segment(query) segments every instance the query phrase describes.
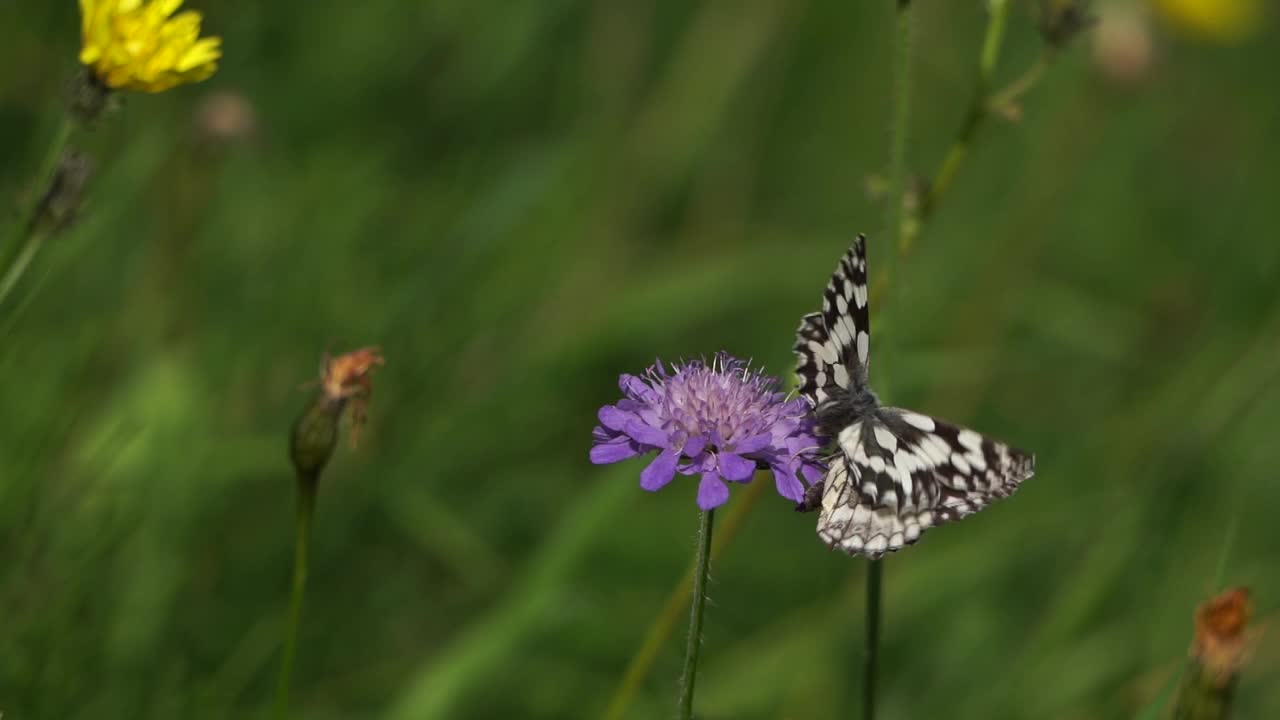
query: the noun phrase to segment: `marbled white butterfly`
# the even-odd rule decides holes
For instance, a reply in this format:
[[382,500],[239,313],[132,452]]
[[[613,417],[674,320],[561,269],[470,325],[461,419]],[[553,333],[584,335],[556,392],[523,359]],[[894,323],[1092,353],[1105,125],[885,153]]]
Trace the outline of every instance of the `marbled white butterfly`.
[[799,392],[815,409],[819,436],[835,439],[839,448],[830,459],[825,479],[809,488],[799,511],[820,510],[816,532],[830,547],[874,558],[914,543],[927,528],[975,513],[993,500],[1006,497],[1034,473],[1034,456],[964,428],[909,410],[881,406],[868,381],[870,331],[865,236],[859,235],[836,269],[824,293],[822,312],[807,314],[801,321],[795,346]]

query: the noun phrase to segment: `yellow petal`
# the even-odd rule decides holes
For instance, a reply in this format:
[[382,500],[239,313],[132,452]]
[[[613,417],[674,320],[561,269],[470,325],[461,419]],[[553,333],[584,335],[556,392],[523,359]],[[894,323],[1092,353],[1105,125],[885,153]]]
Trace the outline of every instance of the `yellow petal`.
[[215,37],[200,38],[201,14],[190,10],[177,12],[183,3],[179,0],[79,0],[82,17],[82,45],[79,61],[91,68],[97,78],[110,87],[146,92],[158,92],[181,84],[200,81],[213,75],[220,52],[221,40]]
[[1259,28],[1262,6],[1260,0],[1153,0],[1156,9],[1170,22],[1181,29],[1204,39],[1226,42],[1241,40]]
[[180,72],[186,72],[200,65],[214,62],[221,57],[220,46],[220,38],[212,37],[200,40],[184,53],[177,63],[175,68]]

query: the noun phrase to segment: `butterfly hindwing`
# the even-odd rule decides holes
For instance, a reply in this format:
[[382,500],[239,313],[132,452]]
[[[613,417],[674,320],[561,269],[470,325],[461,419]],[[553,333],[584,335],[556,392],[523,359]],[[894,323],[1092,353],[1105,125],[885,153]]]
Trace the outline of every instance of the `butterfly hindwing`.
[[833,388],[849,389],[866,386],[870,335],[865,246],[865,237],[860,234],[843,257],[825,289],[822,312],[805,315],[798,329],[794,349],[798,359],[796,372],[799,382],[799,393],[815,406],[824,402],[831,396]]
[[1006,497],[1035,472],[1033,456],[975,432],[922,414],[895,408],[883,408],[845,428],[838,437],[839,451],[831,460],[824,490],[817,532],[829,546],[873,558],[915,542],[924,529],[973,514],[994,500]]

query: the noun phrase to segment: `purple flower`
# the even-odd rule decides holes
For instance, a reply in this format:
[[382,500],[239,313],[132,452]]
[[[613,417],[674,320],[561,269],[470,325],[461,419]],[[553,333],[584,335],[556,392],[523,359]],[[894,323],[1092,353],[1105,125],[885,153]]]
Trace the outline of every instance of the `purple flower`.
[[641,488],[655,492],[669,483],[677,472],[687,475],[701,474],[697,503],[705,511],[726,503],[730,491],[723,481],[750,482],[757,467],[772,469],[779,494],[795,503],[803,500],[804,486],[796,477],[801,474],[810,485],[825,472],[818,455],[821,444],[815,436],[807,402],[800,398],[789,399],[776,389],[776,380],[723,352],[716,355],[710,366],[699,360],[671,366],[671,374],[658,361],[641,377],[625,374],[618,380],[625,397],[615,404],[602,407],[598,414],[601,426],[594,428],[590,458],[595,465],[617,462],[655,450],[660,452],[640,474]]

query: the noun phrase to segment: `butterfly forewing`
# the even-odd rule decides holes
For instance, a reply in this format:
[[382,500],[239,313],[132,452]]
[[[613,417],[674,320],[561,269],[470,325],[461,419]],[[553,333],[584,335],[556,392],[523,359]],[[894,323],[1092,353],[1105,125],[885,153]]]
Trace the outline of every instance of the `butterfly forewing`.
[[796,373],[799,381],[799,393],[815,406],[824,402],[832,395],[832,388],[848,389],[866,386],[870,335],[865,248],[865,238],[860,234],[854,244],[842,258],[825,291],[822,312],[805,315],[797,332],[797,340],[794,347],[798,360]]

